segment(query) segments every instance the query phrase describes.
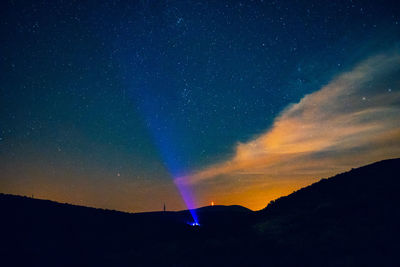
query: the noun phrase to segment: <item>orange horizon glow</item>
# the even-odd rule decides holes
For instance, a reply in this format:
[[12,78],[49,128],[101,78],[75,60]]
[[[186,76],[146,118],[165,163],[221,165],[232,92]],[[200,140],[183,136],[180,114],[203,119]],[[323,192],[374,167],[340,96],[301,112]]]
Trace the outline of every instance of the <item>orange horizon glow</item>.
[[[303,97],[298,103],[290,105],[274,120],[272,127],[249,141],[237,144],[233,149],[233,156],[200,169],[188,174],[188,179],[172,181],[169,173],[161,166],[157,166],[139,175],[139,167],[134,168],[128,173],[115,172],[111,173],[101,170],[79,171],[71,170],[70,166],[64,166],[62,161],[52,164],[32,155],[29,162],[4,162],[0,182],[1,192],[22,195],[34,195],[39,198],[74,204],[133,212],[161,210],[163,202],[167,203],[168,210],[184,210],[185,206],[174,183],[182,183],[193,191],[197,207],[209,205],[211,199],[211,205],[241,205],[252,210],[262,209],[271,201],[317,181],[351,169],[385,159],[400,157],[400,77],[396,76],[400,67],[400,51],[390,51],[365,60],[349,71],[341,74],[319,90]],[[154,178],[151,182],[146,176]]]

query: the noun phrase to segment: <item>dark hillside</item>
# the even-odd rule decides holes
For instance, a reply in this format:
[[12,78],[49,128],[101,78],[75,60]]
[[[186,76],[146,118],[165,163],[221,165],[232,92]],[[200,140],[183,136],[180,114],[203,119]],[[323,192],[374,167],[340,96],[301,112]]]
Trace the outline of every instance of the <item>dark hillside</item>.
[[[189,211],[170,212],[127,213],[109,210],[98,209],[59,203],[51,201],[11,195],[0,194],[1,232],[1,257],[16,265],[45,266],[67,266],[76,265],[77,260],[86,265],[112,265],[120,263],[134,262],[141,265],[153,265],[162,263],[170,258],[175,262],[175,258],[182,253],[190,256],[197,251],[193,248],[199,246],[197,240],[206,238],[218,238],[235,233],[233,221],[237,224],[247,222],[246,218],[251,211],[239,206],[218,206],[198,208],[197,212],[201,227],[193,227],[187,224],[193,221]],[[186,256],[182,256],[184,262]]]
[[284,246],[285,253],[293,253],[298,260],[305,261],[313,260],[317,265],[322,264],[326,266],[348,265],[389,266],[398,259],[396,255],[399,247],[400,201],[399,187],[400,159],[393,159],[379,162],[343,173],[328,179],[323,179],[316,183],[270,203],[266,208],[257,214],[258,220],[255,227],[262,237],[262,243],[271,238]]
[[384,208],[388,205],[391,206],[391,202],[398,199],[398,187],[400,184],[399,174],[400,168],[400,159],[391,159],[382,161],[346,172],[327,179],[323,179],[316,183],[301,189],[285,197],[282,197],[270,203],[261,213],[284,213],[295,210],[300,211],[318,209],[322,210],[333,205],[342,205],[341,208],[347,210],[346,206],[353,206],[359,204],[369,203],[376,207],[382,200],[390,201],[381,207]]
[[171,212],[128,213],[77,206],[11,195],[0,194],[0,230],[1,238],[0,257],[4,266],[274,266],[398,266],[400,211],[399,178],[400,158],[374,163],[318,182],[270,203],[264,210],[253,212],[241,206],[215,206],[196,209],[201,227],[188,226],[192,219],[189,211]]

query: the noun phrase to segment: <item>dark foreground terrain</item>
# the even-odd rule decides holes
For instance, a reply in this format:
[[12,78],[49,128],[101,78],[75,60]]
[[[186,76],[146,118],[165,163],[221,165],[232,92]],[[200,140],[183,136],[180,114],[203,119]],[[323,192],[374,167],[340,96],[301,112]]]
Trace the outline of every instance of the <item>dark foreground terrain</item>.
[[239,206],[219,206],[199,208],[197,212],[201,226],[196,228],[187,224],[192,221],[189,211],[132,214],[77,206],[17,196],[0,194],[0,266],[400,266],[400,228],[400,174],[400,158],[379,162],[325,179],[270,203],[264,210],[253,212]]

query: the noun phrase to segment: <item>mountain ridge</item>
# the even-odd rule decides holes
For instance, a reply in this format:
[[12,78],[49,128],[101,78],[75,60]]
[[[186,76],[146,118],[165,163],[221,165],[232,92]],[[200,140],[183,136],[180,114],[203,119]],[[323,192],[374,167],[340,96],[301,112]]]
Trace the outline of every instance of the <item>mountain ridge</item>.
[[[353,171],[365,168],[369,168],[383,164],[390,163],[398,161],[400,162],[400,158],[392,158],[379,161],[366,165],[356,168],[352,168],[351,170],[343,172],[327,178],[322,178],[318,181],[309,185],[299,189],[293,192],[288,195],[282,196],[276,199],[271,201],[266,207],[260,210],[254,212],[265,211],[269,205],[286,198],[294,194],[300,194],[298,193],[309,189],[313,186],[316,186],[328,180],[333,178],[340,177]],[[15,198],[22,198],[28,200],[34,200],[43,201],[49,204],[56,205],[68,205],[74,207],[86,208],[100,211],[121,213],[128,214],[145,214],[162,212],[164,211],[149,211],[137,212],[119,211],[121,210],[102,208],[82,205],[67,203],[46,199],[35,198],[27,196],[18,195],[5,193],[0,193],[0,197]],[[239,209],[250,211],[254,211],[238,204],[234,204],[232,205],[224,205],[204,206],[193,209],[194,210],[214,209],[225,208]],[[175,212],[177,213],[190,211],[187,209],[185,210],[172,210],[166,212]]]
[[400,200],[398,190],[400,181],[397,177],[400,170],[400,159],[388,159],[348,171],[320,181],[273,201],[262,210],[254,212],[240,206],[206,206],[196,210],[201,227],[189,226],[193,221],[189,210],[160,212],[130,213],[66,204],[11,195],[0,194],[0,233],[2,237],[0,256],[16,265],[51,266],[69,266],[79,264],[90,266],[115,266],[128,265],[151,266],[265,266],[266,262],[271,266],[396,266],[398,260],[400,213],[398,207]]

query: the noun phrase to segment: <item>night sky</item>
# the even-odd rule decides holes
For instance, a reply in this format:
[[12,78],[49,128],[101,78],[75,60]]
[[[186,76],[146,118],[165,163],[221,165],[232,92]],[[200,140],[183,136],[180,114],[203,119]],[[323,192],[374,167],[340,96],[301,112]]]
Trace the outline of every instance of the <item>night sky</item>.
[[324,177],[378,160],[400,156],[400,5],[395,1],[264,1],[1,1],[0,6],[0,192],[31,196],[77,204],[135,212],[161,210],[165,201],[167,209],[176,210],[208,205],[213,201],[217,204],[238,204],[254,209],[264,208],[269,201]]

